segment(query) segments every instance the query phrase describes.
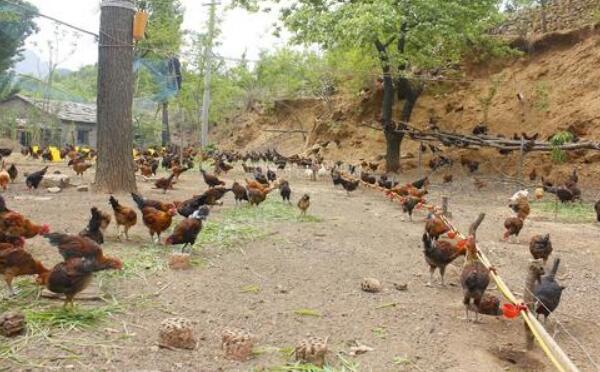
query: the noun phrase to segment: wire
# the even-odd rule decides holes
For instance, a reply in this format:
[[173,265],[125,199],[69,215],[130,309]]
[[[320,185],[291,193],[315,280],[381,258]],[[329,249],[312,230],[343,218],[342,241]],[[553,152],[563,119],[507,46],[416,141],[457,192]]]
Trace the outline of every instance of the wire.
[[[6,0],[0,0],[5,3],[15,6],[24,10],[36,16],[48,19],[52,21],[73,29],[86,34],[93,36],[97,38],[100,36],[92,32],[73,25],[66,22],[50,16],[43,14],[36,10],[23,6],[23,5]],[[24,14],[27,15],[27,13]]]

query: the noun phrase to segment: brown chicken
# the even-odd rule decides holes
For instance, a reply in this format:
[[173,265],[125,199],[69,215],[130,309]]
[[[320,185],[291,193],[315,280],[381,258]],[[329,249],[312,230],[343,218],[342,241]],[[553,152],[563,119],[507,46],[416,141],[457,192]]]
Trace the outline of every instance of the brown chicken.
[[0,169],[0,186],[2,189],[2,190],[6,191],[11,180],[8,172],[5,168],[4,163],[2,165],[2,169]]
[[171,168],[171,171],[174,176],[175,176],[175,180],[179,180],[180,175],[190,169],[190,168],[179,166],[181,165],[176,165]]
[[173,232],[166,240],[166,245],[175,245],[182,244],[182,253],[188,245],[193,246],[195,243],[196,239],[202,228],[202,221],[208,217],[210,211],[207,206],[201,206],[201,207],[184,220],[179,223],[175,228]]
[[109,202],[113,210],[117,227],[117,237],[120,237],[120,226],[123,226],[124,234],[127,240],[129,239],[128,234],[128,230],[137,223],[137,215],[135,211],[131,208],[120,205],[117,199],[112,196],[109,198]]
[[553,250],[552,244],[550,240],[550,233],[545,235],[536,235],[531,238],[530,243],[530,247],[529,245],[530,252],[534,259],[542,259],[545,264]]
[[165,193],[166,193],[168,189],[172,189],[173,183],[174,183],[175,173],[173,173],[167,178],[164,177],[159,179],[155,181],[155,187],[158,189],[162,189],[164,194]]
[[18,171],[15,165],[16,164],[11,164],[7,171],[8,171],[11,182],[14,182],[18,175]]
[[135,193],[131,193],[133,199],[140,211],[145,207],[151,207],[159,210],[165,212],[167,212],[172,209],[176,208],[173,203],[166,203],[159,201],[145,198],[140,195]]
[[155,244],[154,236],[156,233],[158,242],[160,242],[160,235],[170,227],[172,222],[172,217],[178,212],[174,208],[166,212],[156,209],[152,207],[144,207],[142,210],[142,219],[144,224],[148,229],[152,239],[152,242]]
[[527,198],[520,198],[515,202],[509,206],[517,213],[517,216],[507,218],[504,223],[505,231],[503,238],[503,240],[508,240],[509,236],[514,236],[518,239],[519,234],[523,227],[525,219],[526,219],[530,212],[530,207]]
[[43,235],[49,233],[49,228],[47,224],[38,225],[33,223],[22,215],[16,212],[6,209],[3,198],[0,203],[3,207],[0,208],[0,241],[5,242],[9,242],[20,246],[24,246],[24,239],[30,239],[38,235]]
[[454,244],[446,240],[440,240],[434,241],[426,232],[422,237],[425,259],[430,268],[430,279],[426,286],[432,286],[433,277],[435,270],[439,268],[442,286],[445,286],[444,278],[446,266],[452,262],[458,257],[464,255],[466,251],[465,244]]
[[151,177],[153,174],[153,170],[151,165],[147,164],[141,164],[139,168],[141,174],[146,177]]
[[308,194],[304,194],[298,202],[297,205],[301,212],[301,216],[305,216],[307,211],[310,206],[310,197]]
[[88,169],[92,167],[92,164],[83,162],[76,162],[72,164],[72,169],[77,173],[75,174],[83,177],[84,172]]
[[0,243],[0,274],[2,274],[7,285],[10,295],[14,295],[12,284],[13,279],[18,276],[33,275],[44,276],[48,271],[42,263],[34,259],[31,254],[23,249],[7,243]]
[[232,192],[233,192],[236,204],[243,201],[243,200],[248,201],[248,193],[245,187],[240,184],[236,181],[235,181],[232,186]]
[[107,258],[101,263],[89,258],[78,257],[74,257],[58,264],[49,272],[43,275],[38,281],[38,283],[46,286],[52,292],[65,295],[65,307],[70,303],[73,308],[74,305],[73,300],[75,296],[86,288],[90,284],[94,272],[110,269],[122,269],[123,265],[121,261],[115,258]]
[[496,296],[490,295],[485,293],[480,302],[478,308],[474,308],[471,310],[480,314],[495,316],[499,316],[503,315],[503,311],[500,307],[500,299]]
[[248,189],[253,188],[253,189],[257,189],[263,191],[264,191],[268,190],[268,186],[264,185],[261,183],[255,180],[253,180],[245,179],[247,186]]
[[436,216],[432,213],[429,213],[426,220],[425,231],[432,239],[437,240],[442,235],[449,232],[450,228],[446,225],[440,217]]
[[227,192],[232,191],[232,189],[230,188],[219,187],[215,187],[209,189],[204,193],[200,197],[205,197],[206,201],[206,204],[210,205],[214,205],[219,204],[218,202],[222,199]]
[[220,180],[219,178],[213,175],[208,174],[205,170],[201,169],[200,170],[203,176],[203,178],[206,184],[211,188],[218,186],[224,186],[225,182]]
[[50,244],[58,248],[59,254],[66,260],[77,257],[87,258],[88,259],[93,260],[100,264],[106,263],[108,259],[104,254],[102,248],[95,242],[89,238],[76,235],[72,235],[59,233],[50,233],[45,236],[48,240]]
[[258,206],[263,202],[265,201],[267,196],[272,190],[272,188],[268,188],[265,190],[257,188],[248,187],[248,190],[249,204],[254,206]]
[[[473,300],[475,307],[479,308],[481,300],[490,282],[490,274],[488,269],[479,259],[476,244],[476,231],[486,214],[481,213],[478,218],[471,226],[469,230],[469,236],[466,241],[467,255],[461,276],[461,285],[464,293],[463,304],[465,305],[466,317],[469,321],[469,313],[471,300]],[[475,321],[478,322],[478,311],[475,314]]]

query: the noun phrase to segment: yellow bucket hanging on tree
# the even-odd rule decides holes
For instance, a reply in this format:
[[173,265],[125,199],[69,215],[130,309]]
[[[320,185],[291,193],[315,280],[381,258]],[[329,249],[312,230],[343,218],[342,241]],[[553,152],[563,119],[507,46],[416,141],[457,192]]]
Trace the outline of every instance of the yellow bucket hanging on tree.
[[146,11],[137,11],[134,16],[133,32],[133,36],[134,40],[138,41],[144,39],[145,30],[149,15]]

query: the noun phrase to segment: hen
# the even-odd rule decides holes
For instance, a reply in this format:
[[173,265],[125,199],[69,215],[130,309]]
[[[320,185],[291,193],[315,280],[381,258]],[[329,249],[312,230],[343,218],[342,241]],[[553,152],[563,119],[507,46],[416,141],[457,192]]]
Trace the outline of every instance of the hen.
[[201,169],[200,170],[203,176],[203,178],[206,184],[211,188],[221,185],[223,186],[226,184],[215,176],[213,175],[208,174],[205,170]]
[[6,209],[4,205],[4,199],[0,204],[4,206],[4,210],[0,209],[0,241],[16,243],[17,239],[20,243],[17,245],[23,245],[23,239],[30,239],[38,235],[43,235],[49,233],[49,228],[47,224],[38,225],[33,223],[28,219],[16,212]]
[[108,258],[101,263],[91,259],[79,257],[74,257],[58,264],[38,282],[46,286],[52,292],[65,295],[65,301],[64,306],[66,307],[69,303],[74,306],[73,300],[75,296],[86,288],[91,282],[93,273],[98,271],[110,269],[122,269],[123,265],[121,261],[115,258]]
[[442,235],[449,232],[450,229],[444,222],[440,217],[436,216],[432,213],[429,213],[426,220],[425,231],[432,239],[437,240]]
[[545,264],[553,250],[552,244],[550,240],[550,233],[545,235],[536,235],[531,238],[530,243],[530,247],[529,245],[530,252],[534,259],[542,259]]
[[404,213],[408,213],[410,222],[411,221],[413,221],[412,215],[415,208],[421,201],[421,200],[422,199],[410,196],[406,197],[402,203],[402,208]]
[[169,188],[171,190],[174,182],[175,173],[173,173],[167,178],[163,177],[155,181],[155,187],[158,189],[162,189],[165,194]]
[[2,274],[7,285],[10,295],[14,295],[12,284],[13,279],[18,276],[31,275],[38,275],[38,277],[45,275],[48,271],[42,263],[32,257],[30,253],[21,248],[5,243],[0,243],[0,274]]
[[279,186],[280,192],[281,197],[284,202],[286,201],[289,203],[291,203],[290,199],[291,195],[291,189],[289,185],[289,183],[290,182],[283,180]]
[[566,287],[560,285],[556,282],[555,277],[560,263],[560,259],[556,258],[550,273],[542,277],[540,283],[535,289],[534,294],[537,300],[535,306],[536,314],[544,316],[544,321],[546,321],[548,316],[557,308],[560,302],[562,292]]
[[8,172],[5,168],[3,162],[2,167],[0,170],[0,187],[5,191],[6,191],[11,180]]
[[233,190],[231,188],[219,187],[215,187],[209,189],[200,196],[206,198],[206,204],[209,205],[214,205],[218,204],[219,200],[223,198],[227,193],[228,192]]
[[48,169],[48,165],[41,170],[27,175],[26,180],[26,185],[28,189],[28,190],[37,189],[43,178]]
[[160,201],[155,200],[147,199],[136,193],[131,193],[133,199],[140,210],[140,211],[145,207],[151,207],[159,210],[164,212],[168,212],[170,210],[175,208],[175,205],[172,203],[164,203]]
[[58,248],[59,254],[66,260],[71,258],[80,257],[90,259],[102,264],[107,262],[108,258],[104,256],[102,248],[95,242],[87,237],[58,233],[50,233],[45,236],[48,240],[50,244]]
[[310,206],[310,197],[308,194],[304,194],[298,202],[297,205],[298,207],[301,211],[301,215],[304,216],[305,216],[307,211]]
[[104,244],[104,239],[103,232],[101,228],[102,222],[102,215],[100,211],[94,206],[91,210],[91,217],[86,228],[79,233],[79,236],[88,238],[94,241],[99,244]]
[[[467,255],[461,276],[461,284],[464,294],[463,303],[465,307],[467,321],[469,318],[469,310],[472,299],[475,307],[479,308],[481,300],[490,281],[490,274],[488,269],[479,259],[475,242],[476,237],[475,233],[479,225],[485,216],[482,212],[478,218],[471,226],[469,230],[469,236],[466,242]],[[475,321],[478,322],[478,312],[475,313]]]
[[137,223],[137,215],[135,211],[131,208],[120,205],[117,199],[112,196],[109,198],[109,202],[113,210],[117,227],[117,234],[120,238],[120,226],[123,226],[124,233],[127,240],[129,239],[128,234],[128,230]]
[[142,210],[142,217],[144,224],[148,229],[152,239],[152,241],[155,245],[154,235],[157,235],[158,242],[160,242],[160,235],[169,228],[172,222],[172,217],[177,213],[175,209],[171,209],[167,213],[152,207],[144,207]]
[[8,171],[11,182],[14,182],[18,175],[18,171],[15,165],[16,164],[11,164],[7,171]]
[[249,187],[248,190],[249,204],[253,206],[257,206],[259,205],[266,200],[267,195],[272,191],[272,188],[267,188],[266,190],[262,189],[253,188]]
[[465,244],[457,244],[455,245],[448,241],[444,240],[439,240],[435,241],[425,233],[422,237],[425,259],[430,268],[430,279],[426,286],[432,286],[433,277],[435,270],[438,269],[440,273],[442,286],[445,286],[444,276],[446,266],[455,260],[456,258],[465,254]]
[[240,184],[236,181],[235,181],[232,186],[232,192],[233,192],[236,203],[238,203],[244,200],[248,202],[248,194],[246,188]]
[[183,244],[182,251],[189,245],[193,246],[199,233],[202,228],[202,221],[206,219],[209,214],[209,210],[207,206],[202,206],[191,215],[176,226],[173,232],[166,240],[166,245],[174,245]]
[[82,177],[86,170],[92,167],[92,164],[83,162],[79,162],[71,161],[69,165],[71,165],[76,174]]

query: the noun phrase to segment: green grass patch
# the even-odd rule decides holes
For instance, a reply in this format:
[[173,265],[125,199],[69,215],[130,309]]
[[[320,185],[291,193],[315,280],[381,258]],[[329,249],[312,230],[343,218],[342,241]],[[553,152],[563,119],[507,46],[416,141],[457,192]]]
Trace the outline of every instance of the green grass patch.
[[118,305],[112,304],[110,305],[87,308],[83,308],[76,305],[74,308],[52,307],[40,310],[29,309],[24,312],[26,317],[27,324],[30,329],[40,329],[58,327],[62,328],[81,329],[90,328],[111,315],[121,312],[123,310]]
[[569,223],[586,223],[593,222],[597,219],[593,204],[574,202],[576,203],[562,203],[558,202],[558,206],[554,200],[533,201],[532,206],[533,210],[539,213],[543,218],[552,219],[556,218],[559,221]]
[[311,309],[306,308],[303,308],[299,309],[293,310],[296,315],[308,317],[321,317],[321,315],[318,311]]
[[241,292],[243,293],[256,294],[260,293],[261,289],[259,286],[255,285],[246,285],[241,287]]
[[165,247],[159,245],[155,246],[149,244],[141,246],[128,248],[129,254],[119,255],[123,262],[123,270],[109,270],[98,273],[96,276],[101,280],[105,278],[122,278],[141,277],[146,274],[150,274],[167,269],[167,258],[171,251],[171,247]]

